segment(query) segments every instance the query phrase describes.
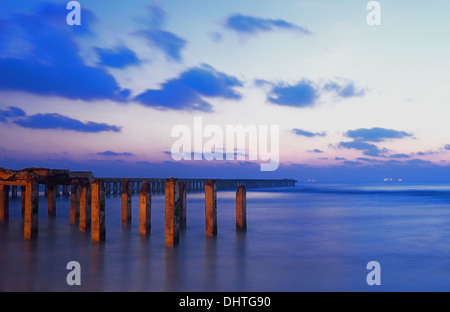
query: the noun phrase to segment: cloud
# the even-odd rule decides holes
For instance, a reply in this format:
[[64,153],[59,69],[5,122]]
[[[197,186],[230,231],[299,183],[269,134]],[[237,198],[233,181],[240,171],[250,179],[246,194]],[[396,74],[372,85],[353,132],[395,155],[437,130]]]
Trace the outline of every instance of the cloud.
[[394,154],[389,156],[391,158],[411,158],[411,156],[406,154]]
[[448,145],[445,145],[444,149],[446,150],[450,150],[450,144],[446,144]]
[[150,44],[158,48],[163,51],[167,59],[172,60],[178,61],[178,62],[182,60],[181,54],[181,50],[187,45],[187,41],[170,32],[162,30],[143,30],[135,32],[135,34],[143,37],[148,40]]
[[353,140],[355,141],[345,142],[340,142],[338,146],[344,148],[349,149],[353,149],[363,151],[363,154],[367,156],[380,156],[384,153],[387,152],[387,149],[381,149],[376,146],[376,145],[358,140]]
[[362,128],[354,130],[350,130],[345,133],[345,136],[358,140],[366,142],[379,142],[383,141],[387,139],[391,139],[409,137],[413,135],[404,131],[397,131],[392,129],[388,129],[376,127],[369,129]]
[[379,162],[379,160],[375,159],[368,158],[364,157],[357,157],[359,158],[355,158],[358,160],[368,162]]
[[123,156],[127,157],[134,156],[134,154],[133,153],[125,152],[119,153],[111,151],[103,151],[105,152],[101,152],[97,153],[97,155],[106,156]]
[[328,82],[324,85],[323,90],[328,92],[332,91],[336,92],[337,95],[342,98],[357,97],[363,96],[365,93],[365,91],[361,89],[358,90],[355,86],[353,82],[349,81],[348,81],[343,84],[338,84],[340,83],[333,81]]
[[113,49],[107,49],[97,48],[95,49],[99,57],[99,64],[103,66],[111,67],[116,68],[124,68],[128,66],[135,65],[139,65],[141,62],[134,52],[128,48],[123,46]]
[[262,79],[256,79],[254,82],[255,86],[260,87],[271,88],[266,99],[271,103],[280,105],[296,107],[310,107],[316,104],[321,97],[330,93],[332,93],[339,99],[343,99],[358,96],[362,96],[365,94],[364,90],[357,90],[353,82],[347,80],[343,83],[340,82],[330,81],[323,86],[306,79],[303,79],[293,84],[279,83],[275,83]]
[[333,159],[338,160],[347,160],[345,158],[341,157],[336,157]]
[[81,7],[82,15],[82,24],[75,27],[67,27],[67,23],[65,18],[60,18],[68,15],[68,11],[65,4],[50,3],[48,2],[43,4],[37,9],[36,14],[45,20],[52,25],[57,28],[65,28],[73,34],[76,35],[92,35],[92,26],[97,22],[97,18],[95,14],[91,11],[82,5]]
[[243,86],[242,82],[235,77],[227,75],[214,69],[213,67],[204,64],[197,67],[193,67],[182,73],[179,77],[169,80],[162,84],[161,89],[150,89],[135,97],[134,100],[146,106],[154,107],[160,109],[193,110],[208,112],[212,112],[212,105],[201,97],[215,97],[229,99],[240,99],[241,95],[234,91],[233,87]]
[[149,6],[149,16],[144,29],[136,31],[132,34],[145,38],[150,44],[152,46],[157,48],[164,53],[167,59],[180,62],[182,59],[181,52],[185,47],[188,42],[177,35],[162,28],[167,18],[167,14],[160,5],[153,4]]
[[308,131],[295,128],[292,131],[297,135],[309,137],[319,136],[323,137],[327,135],[326,134],[325,132],[318,133],[317,131],[316,133]]
[[55,113],[51,114],[37,114],[23,117],[12,122],[25,128],[38,129],[51,129],[70,130],[80,132],[84,132],[95,133],[107,131],[117,132],[121,131],[120,127],[103,123],[90,122],[82,122],[78,120],[65,116],[58,114]]
[[298,32],[305,35],[310,35],[311,31],[304,27],[286,21],[281,19],[277,19],[263,18],[239,14],[235,14],[226,18],[224,25],[226,28],[230,29],[239,33],[248,34],[255,34],[261,32],[268,32],[278,30],[289,30]]
[[343,164],[351,166],[361,165],[362,164],[361,162],[353,161],[343,161]]
[[[352,130],[347,131],[344,135],[350,138],[353,138],[353,141],[347,142],[340,142],[339,147],[358,150],[363,151],[363,154],[367,156],[383,156],[388,150],[384,148],[380,148],[374,144],[367,142],[381,142],[389,139],[409,137],[413,135],[403,131],[398,131],[396,130],[376,127],[369,129],[363,128]],[[396,158],[407,158],[402,154],[394,154],[389,157]]]
[[430,161],[426,161],[419,159],[410,159],[412,160],[408,160],[407,163],[414,165],[430,164],[432,163]]
[[312,149],[314,150],[310,150],[309,152],[316,153],[325,153],[321,150],[317,149]]
[[8,107],[8,108],[4,110],[0,109],[0,122],[6,122],[8,118],[21,117],[26,116],[26,114],[22,109],[15,107]]
[[[114,78],[103,69],[87,66],[79,56],[79,48],[73,37],[72,27],[58,27],[60,21],[56,22],[55,10],[60,8],[50,4],[41,7],[37,14],[17,14],[7,21],[5,30],[0,37],[0,90],[15,91],[22,91],[40,95],[59,96],[71,99],[93,100],[98,99],[109,99],[119,101],[125,101],[123,91],[118,85]],[[83,14],[89,15],[88,10],[84,7]],[[68,11],[64,10],[60,17],[66,15]],[[44,19],[43,16],[50,16]]]
[[282,85],[284,84],[275,85],[272,90],[268,95],[268,99],[271,103],[285,106],[302,107],[306,107],[314,105],[315,102],[318,97],[318,94],[312,83],[306,80],[303,80],[294,85]]

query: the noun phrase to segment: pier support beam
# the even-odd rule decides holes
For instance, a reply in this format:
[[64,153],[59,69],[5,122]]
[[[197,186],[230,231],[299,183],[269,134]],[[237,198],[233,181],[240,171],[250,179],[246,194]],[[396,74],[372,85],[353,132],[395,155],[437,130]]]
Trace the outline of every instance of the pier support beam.
[[48,217],[52,217],[56,216],[56,200],[57,186],[55,185],[46,185],[47,194],[48,210]]
[[205,235],[208,237],[215,237],[217,234],[217,188],[215,180],[208,179],[205,184]]
[[63,196],[66,197],[70,197],[69,189],[69,185],[63,185]]
[[79,228],[81,232],[85,232],[86,230],[90,230],[91,226],[91,195],[92,197],[91,190],[91,184],[89,183],[83,183],[82,185],[81,183],[80,194],[80,213]]
[[[165,245],[169,247],[175,246],[179,244],[179,218],[180,214],[179,199],[179,188],[178,184],[177,179],[171,178],[166,180],[165,189]],[[160,183],[157,184],[160,185]]]
[[186,187],[185,183],[181,182],[182,183],[179,183],[179,196],[180,216],[180,228],[186,228],[186,212],[187,214],[186,207]]
[[0,185],[0,221],[7,221],[9,218],[9,194],[10,186],[6,185]]
[[139,194],[139,234],[143,236],[150,234],[151,228],[151,191],[149,183],[147,181],[143,181],[141,186]]
[[25,196],[26,192],[26,186],[21,186],[21,216],[24,217],[25,213],[25,206],[26,194]]
[[125,178],[122,183],[122,225],[126,225],[131,223],[131,198],[132,194],[130,184]]
[[92,242],[96,243],[106,240],[106,233],[105,210],[105,195],[104,191],[103,182],[99,179],[94,179],[92,186],[92,229],[91,227]]
[[105,190],[105,194],[109,194],[107,195],[111,194],[111,182],[106,182],[105,185],[106,183]]
[[36,178],[31,178],[26,182],[25,200],[24,223],[24,239],[29,240],[37,238],[38,228],[38,216],[39,194],[39,185]]
[[237,188],[236,195],[236,229],[239,230],[245,231],[247,227],[246,216],[246,187],[244,186],[240,186]]
[[17,189],[18,189],[17,185],[13,185],[15,186],[11,186],[11,197],[13,198],[17,198]]
[[74,225],[77,221],[79,218],[80,198],[80,188],[79,181],[77,180],[73,180],[71,184],[71,195],[70,216],[70,224]]

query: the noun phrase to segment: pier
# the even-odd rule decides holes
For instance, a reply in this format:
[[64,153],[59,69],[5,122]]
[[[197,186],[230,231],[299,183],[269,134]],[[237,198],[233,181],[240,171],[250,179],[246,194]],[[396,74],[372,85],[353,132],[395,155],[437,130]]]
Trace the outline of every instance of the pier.
[[29,240],[37,238],[38,230],[39,194],[39,186],[44,185],[43,196],[47,197],[47,212],[49,218],[55,217],[57,213],[56,198],[62,196],[70,197],[70,225],[79,224],[80,232],[91,231],[92,242],[100,242],[106,240],[106,231],[105,216],[107,212],[106,195],[111,196],[117,195],[122,197],[122,226],[128,226],[131,222],[131,194],[139,194],[139,235],[148,235],[151,230],[151,194],[165,194],[165,238],[166,246],[176,246],[179,242],[179,234],[180,228],[185,228],[187,211],[186,202],[186,194],[192,192],[205,192],[205,236],[214,238],[217,234],[217,190],[236,190],[236,230],[245,230],[247,226],[246,217],[246,190],[253,188],[283,187],[294,186],[297,181],[290,179],[274,179],[270,180],[252,179],[193,179],[161,178],[116,178],[106,177],[96,178],[90,171],[72,171],[61,169],[35,168],[27,168],[20,170],[15,170],[0,168],[0,222],[7,222],[9,218],[9,197],[18,198],[18,190],[20,186],[21,206],[21,214],[24,221],[24,239]]

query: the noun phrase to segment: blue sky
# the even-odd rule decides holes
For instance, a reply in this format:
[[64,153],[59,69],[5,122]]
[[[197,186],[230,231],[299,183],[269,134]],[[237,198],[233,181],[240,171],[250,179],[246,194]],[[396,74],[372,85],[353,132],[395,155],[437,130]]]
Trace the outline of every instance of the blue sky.
[[[116,176],[293,178],[302,181],[313,179],[320,181],[382,181],[385,177],[410,181],[450,181],[450,125],[446,120],[450,112],[448,86],[450,43],[445,38],[450,25],[448,1],[434,1],[432,5],[415,1],[381,1],[381,26],[368,26],[366,1],[309,1],[291,0],[205,1],[81,1],[81,26],[67,26],[67,1],[7,1],[0,2],[0,166],[17,169],[34,166],[94,171],[98,176]],[[202,117],[205,125],[278,125],[280,129],[280,163],[277,171],[261,172],[257,163],[250,161],[174,161],[168,152],[174,142],[170,130],[181,123],[193,127],[194,117]]]

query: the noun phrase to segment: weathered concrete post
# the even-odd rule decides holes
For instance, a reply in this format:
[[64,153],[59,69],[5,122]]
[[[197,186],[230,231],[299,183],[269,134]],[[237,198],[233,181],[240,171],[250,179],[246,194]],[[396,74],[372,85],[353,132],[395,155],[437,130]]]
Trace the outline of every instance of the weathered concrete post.
[[[171,178],[166,180],[165,189],[165,245],[169,247],[175,246],[179,244],[179,218],[180,214],[179,199],[179,187],[176,178]],[[160,183],[157,184],[160,185]]]
[[0,185],[0,221],[7,221],[9,218],[9,194],[10,186],[6,185]]
[[70,224],[76,224],[76,222],[79,218],[80,198],[80,189],[79,180],[74,180],[72,181],[71,186],[71,196],[70,217]]
[[61,195],[61,192],[60,185],[56,185],[56,196],[58,199]]
[[106,182],[105,190],[105,194],[111,194],[111,182]]
[[89,183],[83,183],[82,185],[81,183],[80,196],[80,213],[79,228],[81,232],[85,232],[85,231],[90,229],[91,227],[91,195],[92,197],[91,190],[91,184]]
[[239,230],[246,230],[247,225],[246,218],[246,187],[244,186],[240,186],[237,188],[236,195],[236,229]]
[[217,234],[217,188],[215,180],[208,179],[205,184],[205,235],[208,237],[215,237]]
[[179,184],[179,196],[180,216],[180,228],[186,228],[186,212],[187,214],[186,207],[186,187],[185,183],[181,182]]
[[157,183],[153,182],[151,184],[151,189],[152,193],[156,193],[156,184]]
[[126,225],[131,223],[131,191],[130,184],[126,178],[122,183],[122,225]]
[[25,206],[26,194],[25,196],[26,190],[26,186],[21,186],[21,216],[24,217],[25,213]]
[[112,182],[113,184],[113,194],[117,194],[118,192],[118,182]]
[[144,236],[150,233],[151,227],[151,192],[149,183],[147,181],[143,181],[140,189],[139,196],[139,234]]
[[55,185],[46,185],[47,192],[48,212],[48,217],[52,217],[56,216],[56,198],[57,186]]
[[105,240],[106,236],[105,208],[105,196],[104,192],[103,183],[100,179],[94,179],[92,186],[92,224],[91,228],[92,242],[100,242]]
[[29,177],[26,183],[25,200],[24,223],[24,239],[29,240],[33,239],[37,237],[38,229],[38,216],[39,194],[39,185],[37,179],[33,177]]
[[63,185],[63,196],[66,197],[70,197],[69,186],[70,185]]
[[13,185],[15,186],[11,186],[11,194],[12,192],[11,197],[13,198],[17,198],[17,189],[18,189],[17,185]]

